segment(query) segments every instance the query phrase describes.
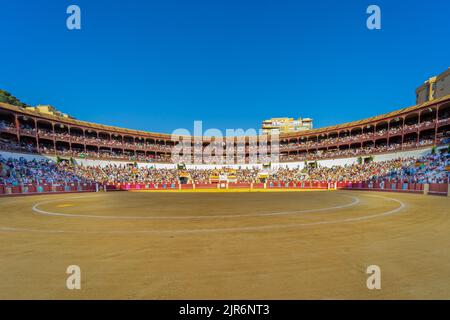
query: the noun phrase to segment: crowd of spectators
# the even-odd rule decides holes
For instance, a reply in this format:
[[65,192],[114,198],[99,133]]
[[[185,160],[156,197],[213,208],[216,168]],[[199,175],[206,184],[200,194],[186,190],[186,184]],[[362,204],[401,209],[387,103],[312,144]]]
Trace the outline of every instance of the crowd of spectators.
[[[285,151],[285,150],[308,149],[314,149],[318,147],[332,146],[337,145],[350,144],[354,142],[358,143],[362,141],[369,141],[385,136],[388,131],[387,129],[382,129],[374,133],[363,133],[355,135],[347,135],[338,137],[320,138],[317,140],[311,140],[295,142],[288,142],[290,143],[282,142],[280,144],[280,150]],[[391,137],[396,135],[402,131],[401,127],[390,128],[389,133]],[[411,128],[414,126],[405,126],[405,128]],[[421,126],[427,125],[424,122]],[[420,126],[416,125],[418,129]]]
[[442,153],[430,154],[419,159],[413,158],[400,158],[387,161],[364,163],[358,163],[349,165],[328,167],[320,166],[309,166],[302,170],[296,169],[280,168],[269,177],[271,181],[291,182],[298,181],[326,181],[330,182],[341,181],[381,181],[386,180],[396,182],[421,183],[449,183],[450,173],[448,170],[450,166],[450,154],[447,152]]
[[14,130],[15,129],[15,125],[12,123],[2,120],[0,120],[0,129]]
[[87,180],[79,175],[76,174],[74,167],[64,162],[59,163],[49,160],[27,160],[23,158],[15,159],[17,158],[5,158],[0,155],[0,184],[16,185],[27,184],[42,184],[46,183],[53,184],[65,184],[77,182],[87,182]]
[[150,167],[142,167],[138,168],[131,165],[119,165],[111,164],[104,167],[96,166],[75,166],[75,170],[76,174],[84,179],[98,182],[104,184],[129,183],[174,183],[178,182],[178,173],[177,169],[157,169]]
[[310,160],[331,159],[357,156],[388,152],[402,149],[411,149],[433,145],[434,141],[433,139],[422,138],[424,139],[409,141],[405,141],[403,144],[399,143],[382,144],[382,145],[373,146],[359,148],[339,149],[317,150],[295,154],[280,154],[280,161],[301,161]]
[[[26,153],[38,153],[71,157],[148,162],[153,163],[172,163],[171,151],[173,147],[171,142],[154,141],[117,135],[98,134],[88,131],[83,133],[80,129],[68,131],[66,127],[55,126],[55,128],[38,126],[37,131],[32,122],[20,122],[20,131],[31,136],[39,135],[38,146],[32,137],[23,136],[17,143],[17,136],[10,133],[0,135],[0,150],[25,152]],[[420,139],[414,134],[405,134],[403,143],[399,134],[435,125],[436,119],[432,117],[422,118],[420,123],[406,123],[402,127],[401,122],[391,123],[391,126],[383,125],[376,128],[364,128],[363,132],[350,132],[318,137],[311,139],[300,140],[292,139],[288,141],[282,140],[279,149],[280,161],[285,162],[343,158],[419,148],[432,145],[449,138],[449,131],[440,132],[438,139],[434,141],[434,133],[427,136],[421,133]],[[16,130],[13,122],[2,119],[0,123],[0,131]],[[246,155],[245,162],[250,163],[248,155],[257,151],[257,146],[250,145],[244,148]],[[439,114],[439,123],[449,120],[450,110],[445,110],[443,114]],[[384,139],[388,132],[391,139]],[[270,154],[270,146],[266,149]],[[376,144],[372,142],[377,139]],[[208,159],[204,159],[206,164]]]
[[[167,152],[152,152],[112,149],[88,150],[84,150],[73,145],[71,150],[68,145],[57,144],[56,151],[53,143],[43,142],[39,141],[39,151],[33,142],[24,140],[20,143],[10,140],[0,138],[0,150],[11,151],[17,151],[31,153],[39,153],[51,155],[58,155],[70,157],[87,158],[111,160],[119,160],[164,163],[172,163],[171,153]],[[417,141],[416,139],[402,142],[392,142],[388,144],[373,145],[356,148],[338,149],[334,148],[326,150],[327,149],[309,150],[308,152],[290,153],[283,152],[281,148],[279,156],[281,161],[286,162],[327,159],[332,159],[380,153],[384,153],[397,150],[403,150],[419,148],[434,145],[434,139],[425,137]],[[245,159],[246,163],[250,163],[248,155]],[[205,163],[208,163],[208,158],[204,158]]]
[[450,166],[450,153],[438,153],[436,154],[430,154],[419,159],[418,161],[411,159],[407,162],[401,163],[403,164],[399,167],[394,168],[380,178],[383,179],[398,182],[423,183],[449,183],[450,177],[450,172],[447,170]]
[[[274,169],[260,169],[256,168],[230,169],[225,168],[207,169],[182,169],[183,173],[188,176],[191,183],[211,183],[211,176],[218,176],[232,170],[236,182],[260,182],[262,172],[268,182],[325,181],[329,182],[346,181],[382,181],[386,180],[398,182],[423,183],[449,183],[450,154],[446,152],[442,153],[431,153],[418,159],[414,158],[401,158],[380,162],[358,163],[329,167],[317,165],[309,165],[292,168],[283,165]],[[78,165],[64,161],[57,163],[47,160],[4,159],[0,154],[0,184],[55,183],[90,182],[97,182],[103,184],[130,183],[179,183],[180,170],[173,168],[158,168],[146,166],[137,166],[133,164],[98,166],[90,166]]]

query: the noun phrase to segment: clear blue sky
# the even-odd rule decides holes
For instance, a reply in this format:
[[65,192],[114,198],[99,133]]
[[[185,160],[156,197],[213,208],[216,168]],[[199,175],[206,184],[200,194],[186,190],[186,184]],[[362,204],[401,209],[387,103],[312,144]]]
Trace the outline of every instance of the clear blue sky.
[[[414,104],[416,87],[429,77],[441,72],[450,66],[450,2],[446,0],[415,1],[393,0],[360,1],[316,0],[312,1],[288,0],[177,0],[150,1],[138,0],[115,1],[109,0],[33,0],[0,1],[1,62],[0,87],[7,90],[28,104],[51,104],[79,119],[118,126],[168,133],[177,128],[192,128],[194,120],[204,120],[204,128],[259,128],[262,119],[279,116],[312,117],[318,127],[355,120]],[[71,4],[80,5],[82,12],[82,31],[69,31],[66,27],[66,7]],[[366,28],[366,7],[375,3],[382,8],[382,31],[371,31]]]

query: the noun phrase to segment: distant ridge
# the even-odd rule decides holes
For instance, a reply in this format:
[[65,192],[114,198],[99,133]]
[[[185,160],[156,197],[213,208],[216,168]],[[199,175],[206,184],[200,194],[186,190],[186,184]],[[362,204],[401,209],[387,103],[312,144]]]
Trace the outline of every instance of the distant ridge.
[[8,104],[16,106],[25,108],[27,107],[31,107],[31,106],[25,103],[24,103],[14,96],[9,93],[8,91],[0,89],[0,102],[8,103]]

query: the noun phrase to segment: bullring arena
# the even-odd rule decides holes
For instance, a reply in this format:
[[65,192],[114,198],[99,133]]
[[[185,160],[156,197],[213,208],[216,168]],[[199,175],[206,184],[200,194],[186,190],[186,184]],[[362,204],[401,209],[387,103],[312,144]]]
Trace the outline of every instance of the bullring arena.
[[[396,193],[355,191],[245,192],[134,192],[45,195],[1,198],[0,232],[1,282],[0,298],[54,298],[219,299],[306,299],[437,298],[448,299],[450,295],[450,221],[448,197]],[[83,274],[82,291],[70,291],[65,288],[66,267],[74,264],[79,265]],[[374,264],[380,266],[382,273],[382,290],[371,291],[366,288],[366,267]]]
[[[171,152],[177,143],[167,134],[157,134],[90,123],[0,103],[0,299],[422,299],[450,299],[450,234],[449,159],[450,95],[446,97],[355,122],[280,136],[280,161],[276,163],[214,164],[184,164],[171,161]],[[72,290],[67,287],[67,268],[74,265],[81,269],[81,290]],[[381,289],[368,289],[368,266],[379,266],[381,273]],[[247,161],[252,147],[245,136],[244,157]]]

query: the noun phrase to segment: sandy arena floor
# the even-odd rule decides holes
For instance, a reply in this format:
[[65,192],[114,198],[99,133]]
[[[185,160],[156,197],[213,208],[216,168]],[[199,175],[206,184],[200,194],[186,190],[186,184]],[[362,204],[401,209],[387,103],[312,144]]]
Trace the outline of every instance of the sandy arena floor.
[[[16,197],[0,198],[0,299],[50,298],[141,299],[362,299],[426,298],[450,299],[450,198],[444,197],[389,193],[335,191],[331,192],[213,193],[103,193]],[[80,266],[82,274],[82,290],[67,290],[66,285],[66,267],[74,264]],[[366,269],[370,264],[381,267],[381,290],[368,290]]]

